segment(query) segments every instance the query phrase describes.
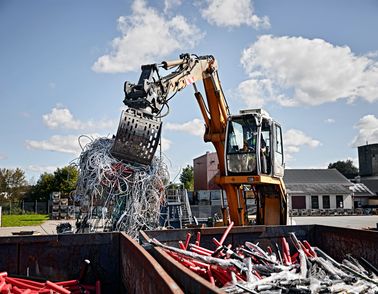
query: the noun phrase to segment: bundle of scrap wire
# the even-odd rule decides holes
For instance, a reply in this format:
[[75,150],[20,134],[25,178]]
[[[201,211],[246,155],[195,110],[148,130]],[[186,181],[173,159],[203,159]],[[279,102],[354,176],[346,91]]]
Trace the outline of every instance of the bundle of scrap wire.
[[162,159],[155,157],[150,165],[146,166],[137,164],[125,163],[113,157],[110,152],[114,139],[104,137],[93,140],[85,146],[78,160],[79,176],[76,192],[77,196],[75,200],[80,202],[82,217],[81,228],[87,227],[90,232],[107,231],[124,231],[132,237],[137,238],[139,229],[153,229],[159,226],[160,206],[165,203],[164,184],[168,183],[169,177],[168,170]]

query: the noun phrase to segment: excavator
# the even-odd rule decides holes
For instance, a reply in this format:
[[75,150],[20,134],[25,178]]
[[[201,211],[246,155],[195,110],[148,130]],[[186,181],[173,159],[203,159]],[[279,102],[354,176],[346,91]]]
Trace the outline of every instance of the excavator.
[[[127,108],[122,114],[120,122],[111,152],[115,157],[122,160],[146,165],[150,164],[158,146],[162,127],[161,118],[165,116],[169,109],[169,101],[176,94],[188,86],[193,85],[195,97],[203,117],[205,126],[204,141],[210,142],[214,145],[219,161],[219,173],[215,180],[226,194],[228,207],[222,209],[224,226],[231,220],[237,226],[249,225],[250,221],[246,204],[246,198],[254,198],[256,203],[256,211],[255,224],[266,225],[286,225],[288,220],[288,200],[283,180],[284,162],[282,131],[281,126],[270,117],[268,113],[261,109],[241,110],[239,114],[231,115],[218,75],[218,65],[216,60],[212,55],[200,56],[186,53],[180,55],[178,60],[164,61],[159,64],[149,64],[140,66],[142,71],[138,83],[134,84],[127,81],[124,84],[125,97],[123,101]],[[202,81],[205,94],[205,99],[198,89],[195,82]],[[162,70],[168,71],[164,76]]]

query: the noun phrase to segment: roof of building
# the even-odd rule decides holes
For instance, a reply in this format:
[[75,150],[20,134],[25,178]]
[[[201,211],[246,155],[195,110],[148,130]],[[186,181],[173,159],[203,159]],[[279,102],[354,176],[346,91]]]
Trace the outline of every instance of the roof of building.
[[199,156],[193,159],[193,161],[198,161],[196,160],[202,159],[208,157],[212,157],[217,156],[216,152],[211,152],[207,151],[206,153]]
[[374,194],[365,184],[361,183],[354,183],[350,188],[353,192],[354,196],[360,196],[358,197],[365,196],[375,196],[375,192]]
[[287,191],[289,194],[298,194],[317,195],[322,194],[320,195],[337,194],[352,194],[351,190],[347,187],[343,185],[339,184],[326,183],[324,184],[315,183],[313,184],[288,184],[286,185]]
[[367,144],[359,146],[357,147],[360,148],[365,148],[374,147],[378,147],[378,143],[373,143],[375,144]]
[[324,184],[328,183],[337,184],[343,184],[348,186],[352,185],[350,181],[345,177],[336,169],[285,169],[284,180],[285,184]]
[[362,183],[371,191],[376,195],[378,195],[378,178],[376,177],[374,178],[361,178],[361,183]]
[[315,195],[342,194],[350,194],[353,192],[348,188],[353,185],[353,184],[338,171],[335,169],[286,169],[285,172],[284,180],[287,190],[289,194],[311,194]]

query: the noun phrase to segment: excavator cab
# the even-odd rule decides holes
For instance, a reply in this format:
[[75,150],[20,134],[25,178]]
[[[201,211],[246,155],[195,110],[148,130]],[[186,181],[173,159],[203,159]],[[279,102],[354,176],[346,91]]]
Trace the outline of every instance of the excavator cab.
[[242,110],[239,115],[230,116],[228,119],[226,134],[226,146],[225,151],[226,173],[227,176],[247,175],[271,175],[282,178],[284,169],[283,150],[281,127],[274,121],[270,117],[267,112],[261,109],[253,109],[251,110]]

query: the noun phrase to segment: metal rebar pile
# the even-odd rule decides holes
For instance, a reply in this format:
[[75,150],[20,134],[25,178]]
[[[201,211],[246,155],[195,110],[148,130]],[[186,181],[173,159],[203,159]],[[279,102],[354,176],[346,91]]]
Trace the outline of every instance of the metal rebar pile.
[[77,162],[80,171],[75,200],[80,202],[81,210],[81,219],[78,230],[94,232],[103,231],[124,231],[132,237],[137,238],[139,229],[153,229],[159,226],[160,205],[165,202],[165,186],[169,180],[168,168],[160,158],[155,157],[151,164],[147,166],[122,162],[113,157],[110,152],[114,140],[107,138],[97,138],[85,146]]
[[[151,244],[161,247],[172,257],[191,270],[204,278],[214,285],[220,287],[227,293],[378,293],[378,276],[377,268],[362,257],[359,261],[348,254],[341,264],[316,247],[312,247],[307,241],[299,241],[293,233],[288,234],[292,244],[290,252],[290,246],[285,237],[281,237],[278,243],[273,242],[265,251],[257,244],[248,242],[233,249],[231,245],[224,245],[225,240],[233,224],[232,222],[219,241],[213,237],[214,249],[208,249],[200,246],[201,233],[197,233],[195,243],[190,243],[191,236],[189,232],[185,241],[179,241],[179,248],[164,245],[155,239],[150,240]],[[364,262],[364,267],[360,264]]]

